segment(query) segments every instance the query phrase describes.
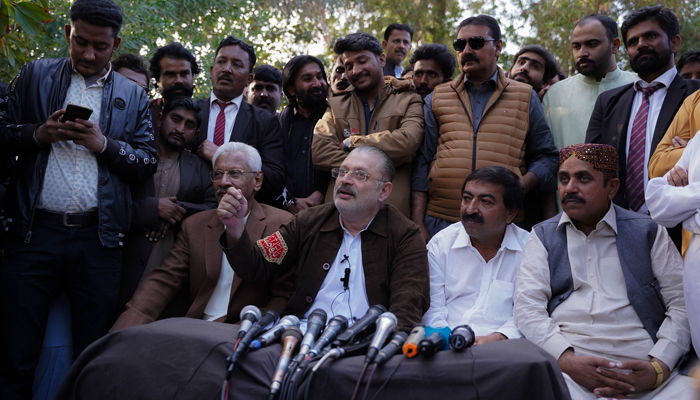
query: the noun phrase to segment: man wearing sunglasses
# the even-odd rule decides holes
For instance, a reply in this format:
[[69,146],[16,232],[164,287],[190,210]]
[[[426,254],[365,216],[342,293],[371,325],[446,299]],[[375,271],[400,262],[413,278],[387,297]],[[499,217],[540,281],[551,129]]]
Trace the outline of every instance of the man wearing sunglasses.
[[334,188],[333,203],[328,203],[304,210],[273,234],[256,242],[244,220],[247,199],[236,189],[230,188],[219,204],[218,215],[227,230],[221,237],[220,243],[235,273],[246,281],[263,282],[280,273],[295,272],[295,287],[284,311],[285,315],[297,315],[304,322],[313,309],[324,309],[328,316],[343,315],[353,322],[363,316],[372,305],[382,304],[398,318],[398,330],[407,331],[420,321],[429,304],[429,274],[427,252],[418,228],[392,206],[384,204],[393,189],[394,164],[387,154],[374,146],[362,146],[352,151],[332,173],[336,179]]
[[[506,78],[496,63],[502,49],[501,32],[497,20],[487,15],[481,15],[463,20],[457,30],[457,38],[453,43],[462,72],[455,81],[437,86],[432,94],[424,98],[425,134],[423,144],[414,163],[412,183],[412,220],[419,225],[426,241],[440,230],[460,220],[461,177],[483,166],[501,165],[517,174],[521,181],[526,195],[530,192],[554,192],[556,188],[557,153],[537,95],[529,85]],[[556,215],[556,204],[552,200],[548,209],[540,210],[543,217]]]
[[[174,245],[161,264],[150,273],[139,285],[133,297],[113,327],[112,331],[136,325],[147,324],[167,314],[220,322],[237,322],[243,307],[250,304],[275,310],[281,312],[288,299],[292,281],[285,275],[281,275],[270,281],[259,284],[245,282],[233,272],[217,241],[225,228],[216,215],[216,210],[206,210],[186,219]],[[243,213],[248,234],[256,240],[271,234],[291,218],[291,213],[256,202],[254,195],[260,189],[263,179],[261,156],[253,147],[239,142],[228,142],[219,147],[213,158],[214,169],[210,177],[217,200],[221,200],[230,188],[237,190],[246,200],[247,206]],[[182,310],[173,310],[172,303],[181,306]],[[182,288],[187,288],[184,293],[180,293]]]

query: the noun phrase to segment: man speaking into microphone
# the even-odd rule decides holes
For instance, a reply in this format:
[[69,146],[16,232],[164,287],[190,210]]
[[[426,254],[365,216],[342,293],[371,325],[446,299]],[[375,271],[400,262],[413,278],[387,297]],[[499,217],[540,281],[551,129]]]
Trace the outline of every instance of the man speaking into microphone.
[[352,323],[365,315],[370,305],[382,304],[397,316],[399,329],[407,332],[420,321],[429,304],[429,273],[427,251],[418,227],[393,207],[384,203],[391,192],[395,169],[391,159],[377,147],[365,146],[354,149],[340,166],[332,171],[335,182],[333,202],[303,211],[273,234],[256,242],[247,234],[244,218],[247,201],[237,189],[231,187],[218,205],[217,214],[226,229],[219,242],[234,272],[245,281],[262,282],[293,267],[295,274],[295,288],[283,313],[300,316],[303,323],[313,309],[322,308],[329,317],[342,314]]

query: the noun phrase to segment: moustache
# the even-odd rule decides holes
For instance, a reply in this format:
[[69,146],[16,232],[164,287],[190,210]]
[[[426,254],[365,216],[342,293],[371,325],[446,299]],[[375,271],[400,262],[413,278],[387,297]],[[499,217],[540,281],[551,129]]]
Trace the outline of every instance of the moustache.
[[416,92],[419,93],[429,93],[433,90],[428,86],[422,84],[417,87],[416,88]]
[[520,76],[526,79],[526,80],[529,84],[532,80],[528,73],[526,72],[520,72],[516,74],[511,78],[514,79],[519,76]]
[[586,204],[586,200],[581,197],[577,195],[568,193],[561,199],[561,204],[563,204],[569,202],[569,201],[578,202],[582,204]]
[[361,73],[363,74],[355,75],[353,77],[353,82],[355,82],[365,77],[369,78],[370,77],[369,73]]
[[184,135],[183,135],[180,133],[173,131],[168,134],[168,137],[175,137],[179,138],[179,139],[184,141]]
[[462,216],[462,221],[467,222],[472,221],[470,222],[483,223],[484,221],[483,216],[477,213],[469,214],[465,212]]
[[268,105],[272,105],[271,101],[267,98],[260,98],[257,100],[257,104],[259,105],[264,104]]
[[580,66],[580,64],[584,63],[595,64],[595,61],[591,59],[587,58],[582,58],[576,62],[576,66]]
[[233,79],[231,75],[226,73],[222,73],[216,78],[220,81],[222,80],[231,81],[232,83]]
[[341,192],[339,191],[343,190],[347,192],[354,197],[358,196],[355,190],[352,186],[345,184],[341,184],[336,191],[336,193]]
[[653,55],[658,56],[659,54],[656,50],[652,49],[648,48],[650,49],[640,49],[634,58],[635,62],[636,61],[642,56],[647,55]]
[[467,62],[471,61],[479,63],[480,62],[478,58],[475,55],[471,54],[464,54],[460,59],[462,65],[466,64]]
[[228,188],[229,187],[222,187],[216,191],[215,196],[219,199],[223,198],[223,196],[227,194]]

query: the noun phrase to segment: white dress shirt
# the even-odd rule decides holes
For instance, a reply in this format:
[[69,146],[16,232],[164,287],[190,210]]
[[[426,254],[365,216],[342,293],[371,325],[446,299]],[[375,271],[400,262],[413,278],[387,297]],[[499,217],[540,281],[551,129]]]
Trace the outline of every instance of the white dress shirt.
[[611,206],[608,212],[588,236],[577,229],[567,215],[563,212],[559,225],[565,224],[574,291],[548,316],[547,304],[551,296],[550,276],[547,251],[534,232],[530,234],[522,256],[516,284],[514,314],[517,327],[526,338],[543,348],[557,359],[570,346],[578,354],[601,357],[618,361],[634,359],[648,361],[653,357],[660,359],[672,369],[680,358],[690,348],[690,337],[682,286],[683,267],[680,255],[663,227],[659,227],[651,253],[652,270],[659,283],[661,298],[667,309],[666,317],[657,333],[658,341],[654,343],[629,301],[616,243],[617,231],[615,209]]
[[[330,266],[327,274],[311,306],[302,319],[301,329],[305,332],[308,318],[312,311],[318,308],[323,309],[327,314],[329,320],[336,315],[342,315],[348,318],[348,326],[363,317],[370,308],[366,292],[364,270],[362,258],[362,247],[361,233],[367,229],[372,221],[369,222],[365,228],[353,237],[346,229],[343,224],[342,217],[339,216],[341,226],[343,230],[343,240],[334,262]],[[345,283],[341,281],[345,276],[345,268],[349,268],[349,280],[346,290]]]
[[[225,108],[225,112],[226,122],[224,136],[224,144],[230,141],[232,130],[234,124],[243,99],[243,94],[230,101],[233,103]],[[207,136],[207,140],[212,141],[213,142],[217,116],[222,108],[214,100],[219,100],[213,92],[210,93],[210,108],[208,125]]]
[[495,332],[501,333],[510,339],[521,337],[513,319],[513,294],[516,275],[522,251],[529,233],[513,224],[507,225],[502,243],[495,257],[486,262],[476,248],[472,246],[471,241],[461,222],[457,222],[442,230],[432,238],[427,247],[430,267],[431,306],[423,318],[423,324],[434,327],[448,327],[452,329],[463,324],[468,324],[478,336],[485,336]]
[[[635,94],[628,126],[626,146],[625,151],[626,159],[629,159],[629,151],[632,129],[636,115],[643,101],[643,93],[637,89],[637,81],[643,88],[655,83],[660,83],[665,86],[655,91],[649,98],[649,109],[646,130],[646,134],[644,158],[644,186],[645,190],[649,179],[648,170],[649,159],[653,151],[650,151],[652,145],[654,133],[659,115],[669,87],[677,73],[677,69],[674,66],[649,84],[638,78],[633,87]],[[648,213],[647,207],[643,205],[639,212],[644,213]]]
[[654,221],[664,226],[671,227],[682,221],[684,229],[693,234],[690,244],[685,256],[683,281],[687,310],[694,347],[696,352],[700,351],[700,140],[696,139],[700,133],[698,133],[689,142],[676,166],[681,167],[687,171],[689,185],[682,187],[674,187],[667,183],[666,176],[650,180],[646,192],[646,201]]

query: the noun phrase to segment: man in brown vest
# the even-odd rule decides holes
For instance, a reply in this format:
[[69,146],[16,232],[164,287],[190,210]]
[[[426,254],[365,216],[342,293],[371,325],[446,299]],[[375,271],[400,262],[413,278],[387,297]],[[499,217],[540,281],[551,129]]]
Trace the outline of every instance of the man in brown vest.
[[[557,153],[537,95],[529,85],[506,78],[496,61],[502,50],[501,32],[497,20],[487,15],[466,18],[458,27],[457,39],[453,43],[462,72],[455,81],[437,86],[432,94],[424,99],[425,139],[414,162],[412,182],[412,218],[419,226],[426,240],[443,228],[460,220],[461,184],[470,171],[490,165],[501,165],[516,173],[521,179],[526,195],[531,192],[553,193],[556,189]],[[556,215],[556,204],[552,200],[550,210],[543,210],[544,218]]]

